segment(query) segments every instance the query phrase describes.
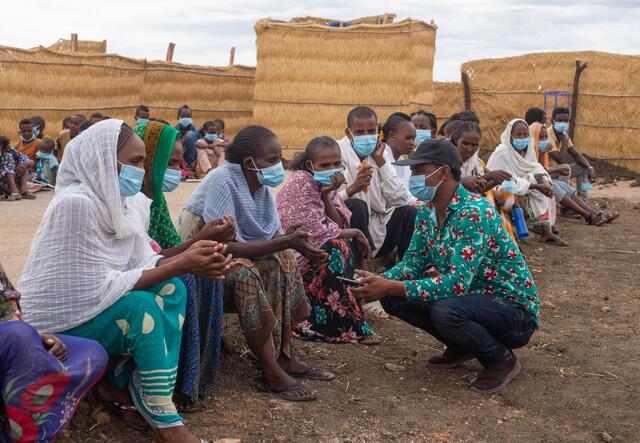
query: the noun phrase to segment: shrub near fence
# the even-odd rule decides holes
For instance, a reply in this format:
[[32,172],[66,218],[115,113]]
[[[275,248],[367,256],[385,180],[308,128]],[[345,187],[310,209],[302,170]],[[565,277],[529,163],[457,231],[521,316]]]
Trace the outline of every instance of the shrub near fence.
[[347,22],[340,28],[340,22],[315,18],[295,19],[291,22],[281,22],[268,19],[258,21],[256,25],[257,64],[254,115],[256,121],[273,129],[283,143],[287,157],[305,146],[310,139],[319,134],[341,138],[346,124],[346,115],[356,105],[369,105],[377,111],[381,120],[396,111],[408,112],[433,105],[432,72],[436,26],[419,21],[407,19],[394,24],[389,21],[394,17],[388,15],[375,18],[366,18],[365,23]]
[[[572,91],[577,59],[587,65],[580,78],[574,141],[579,149],[589,155],[640,172],[640,75],[640,56],[629,56],[590,51],[580,52],[549,53],[529,54],[516,57],[471,61],[462,65],[461,71],[470,78],[471,108],[478,113],[483,130],[483,149],[487,155],[497,144],[501,133],[509,120],[516,117],[523,117],[526,110],[531,106],[543,107],[545,91]],[[552,101],[547,110],[550,119],[553,106]],[[559,104],[566,106],[566,100],[562,100]]]
[[5,134],[17,142],[18,120],[38,114],[46,119],[48,135],[55,135],[60,129],[63,118],[76,113],[88,115],[95,111],[122,119],[133,125],[135,108],[142,103],[150,106],[153,117],[165,119],[172,123],[176,122],[177,109],[186,102],[194,111],[194,120],[198,124],[208,119],[223,118],[227,124],[227,131],[231,133],[252,122],[254,78],[255,68],[240,66],[217,68],[133,59],[111,54],[64,53],[41,47],[29,50],[0,46],[0,134]]

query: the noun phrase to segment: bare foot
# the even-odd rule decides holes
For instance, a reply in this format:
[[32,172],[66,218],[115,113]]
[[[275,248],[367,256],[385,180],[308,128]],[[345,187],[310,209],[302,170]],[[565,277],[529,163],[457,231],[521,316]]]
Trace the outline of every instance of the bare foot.
[[[116,402],[127,407],[135,407],[128,389],[120,390],[117,389],[107,381],[107,377],[103,377],[96,386],[96,390],[98,395],[107,402]],[[122,421],[127,424],[136,429],[150,429],[149,425],[143,417],[135,410],[124,409],[112,403],[111,411],[117,414]]]
[[199,443],[202,441],[187,430],[185,426],[178,426],[174,427],[161,429],[155,429],[153,441],[160,443]]

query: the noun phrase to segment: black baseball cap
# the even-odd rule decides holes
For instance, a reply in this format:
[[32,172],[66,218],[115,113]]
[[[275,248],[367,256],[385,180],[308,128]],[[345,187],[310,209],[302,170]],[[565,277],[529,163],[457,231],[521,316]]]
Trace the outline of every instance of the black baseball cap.
[[415,151],[410,155],[408,159],[397,161],[391,164],[398,166],[408,166],[424,164],[446,165],[458,170],[462,165],[462,160],[457,148],[448,139],[429,139],[422,142]]

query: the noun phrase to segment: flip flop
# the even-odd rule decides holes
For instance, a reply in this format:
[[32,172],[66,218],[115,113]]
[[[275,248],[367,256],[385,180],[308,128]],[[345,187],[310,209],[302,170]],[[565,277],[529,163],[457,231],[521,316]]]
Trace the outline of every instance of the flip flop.
[[[330,381],[335,379],[335,374],[330,372],[321,370],[322,369],[312,367],[308,367],[306,370],[300,373],[296,373],[286,372],[291,376],[296,378],[300,378],[315,381]],[[314,372],[318,375],[313,375]]]
[[358,341],[359,344],[367,346],[377,345],[381,344],[382,341],[379,335],[373,334],[374,335],[369,335],[364,337]]
[[605,219],[605,223],[610,223],[619,217],[621,215],[618,213],[603,213],[603,218]]
[[124,423],[127,427],[140,432],[148,432],[152,430],[150,425],[143,426],[125,419],[123,412],[134,412],[139,414],[138,409],[133,405],[108,400],[100,395],[95,389],[94,392],[94,397],[108,410],[118,417],[120,421]]
[[28,193],[21,194],[22,199],[36,199],[36,195],[30,192],[26,192]]
[[[318,396],[318,392],[300,383],[295,384],[286,386],[281,388],[272,388],[268,387],[261,383],[258,383],[257,387],[259,391],[260,391],[272,394],[284,400],[295,402],[299,402],[315,400]],[[312,392],[309,394],[302,396],[291,396],[285,394],[299,391],[304,389],[310,389]]]
[[606,218],[602,212],[596,215],[592,214],[590,214],[586,219],[586,223],[589,225],[598,226],[602,226],[605,222],[606,224]]
[[6,200],[9,201],[18,201],[22,199],[21,195],[18,193],[13,193],[11,194],[6,196]]
[[543,243],[552,245],[560,247],[569,247],[569,244],[559,238],[555,237],[556,238],[549,238],[542,241]]
[[373,317],[377,319],[389,319],[390,315],[386,312],[379,301],[375,301],[377,302],[372,302],[364,305],[363,309],[365,316],[369,317]]

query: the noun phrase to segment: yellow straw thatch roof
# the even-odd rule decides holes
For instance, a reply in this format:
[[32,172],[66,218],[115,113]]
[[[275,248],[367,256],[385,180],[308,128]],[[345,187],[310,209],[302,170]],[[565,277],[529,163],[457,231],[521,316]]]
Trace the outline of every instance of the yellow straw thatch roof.
[[[100,41],[84,40],[78,40],[78,52],[84,53],[99,54],[107,54],[107,41],[105,40]],[[59,39],[59,40],[47,48],[55,51],[66,52],[72,52],[72,45],[70,39]]]

